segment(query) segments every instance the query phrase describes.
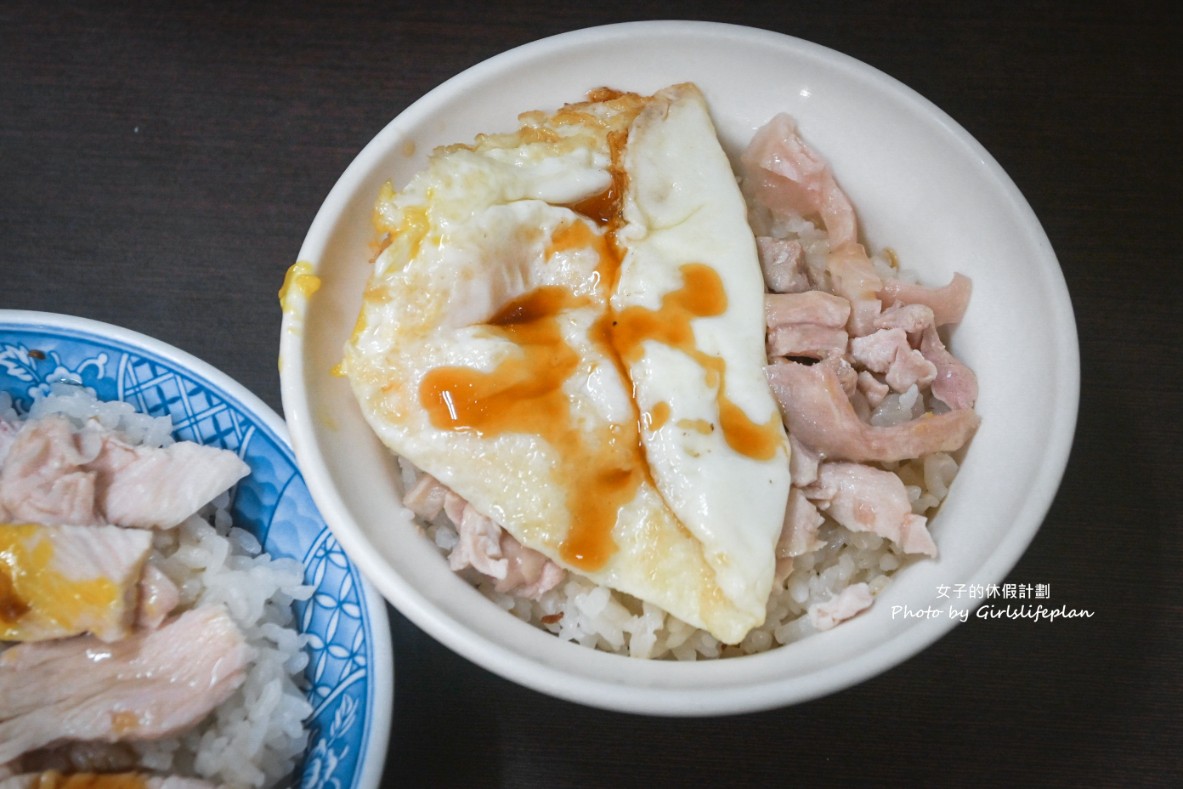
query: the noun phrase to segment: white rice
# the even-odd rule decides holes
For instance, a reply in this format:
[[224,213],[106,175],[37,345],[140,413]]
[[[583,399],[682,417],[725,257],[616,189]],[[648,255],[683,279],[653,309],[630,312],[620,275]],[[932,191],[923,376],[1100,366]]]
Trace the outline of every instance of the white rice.
[[[253,652],[244,684],[198,727],[174,739],[130,744],[136,766],[159,773],[197,777],[226,788],[275,786],[297,768],[309,737],[304,722],[313,711],[303,691],[307,638],[299,633],[292,604],[309,598],[314,590],[303,583],[303,566],[294,559],[272,559],[252,534],[232,525],[227,493],[175,528],[155,533],[153,562],[176,584],[181,593],[180,611],[202,604],[223,604],[244,634]],[[83,387],[65,385],[34,401],[28,416],[32,420],[54,412],[66,415],[79,426],[91,419],[122,434],[129,443],[160,447],[173,442],[171,419],[138,414],[128,403],[98,401]],[[83,745],[57,749],[53,755],[67,767],[85,770],[88,766],[127,769],[126,750]],[[19,420],[9,397],[0,392],[0,419]]]

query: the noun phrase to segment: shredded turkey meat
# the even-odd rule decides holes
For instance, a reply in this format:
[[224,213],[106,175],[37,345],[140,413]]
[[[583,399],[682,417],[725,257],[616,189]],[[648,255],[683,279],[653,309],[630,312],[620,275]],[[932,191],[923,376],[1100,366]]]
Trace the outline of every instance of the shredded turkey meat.
[[905,553],[919,553],[934,557],[937,551],[936,546],[926,528],[926,517],[913,514],[906,489],[900,477],[892,472],[857,463],[831,462],[820,465],[817,480],[804,491],[806,497],[839,523],[852,531],[872,532],[893,542]]
[[773,293],[786,293],[805,292],[814,287],[805,266],[804,249],[799,241],[782,239],[770,236],[758,236],[756,241],[763,274],[767,290]]
[[972,289],[971,279],[957,272],[946,286],[935,288],[895,279],[886,280],[878,294],[885,304],[903,304],[924,305],[932,310],[936,327],[960,322],[968,306]]
[[833,367],[822,364],[807,365],[783,360],[768,367],[767,374],[774,394],[780,404],[790,432],[825,458],[865,462],[892,462],[921,457],[932,452],[951,452],[960,449],[975,431],[980,420],[973,410],[957,410],[939,414],[928,413],[904,423],[881,427],[872,426],[858,417]]
[[[749,201],[766,288],[767,376],[789,431],[793,486],[777,551],[777,581],[786,581],[797,558],[826,544],[819,535],[827,519],[850,531],[877,534],[902,554],[937,555],[925,512],[943,497],[957,464],[948,453],[962,449],[977,429],[977,381],[971,369],[949,352],[939,331],[963,320],[972,294],[970,278],[958,273],[944,286],[928,287],[901,277],[894,253],[873,257],[861,242],[852,202],[839,187],[827,163],[802,140],[792,119],[780,114],[759,130],[741,157],[741,182]],[[815,629],[827,629],[869,607],[874,591],[860,582],[809,608],[809,618]],[[910,492],[895,467],[922,458],[924,468],[942,468],[938,497]]]
[[874,597],[867,583],[858,583],[845,588],[830,600],[810,606],[808,613],[809,619],[814,628],[820,631],[828,630],[872,606]]
[[806,145],[796,132],[796,123],[791,116],[782,113],[777,115],[756,132],[742,156],[746,187],[754,200],[783,214],[820,215],[834,247],[857,241],[857,229],[854,209],[846,195],[838,186],[829,165]]
[[565,576],[566,571],[539,552],[524,546],[496,522],[479,512],[467,502],[430,475],[421,474],[407,492],[403,500],[405,506],[425,521],[432,521],[443,512],[456,529],[457,541],[448,556],[449,567],[455,572],[471,567],[494,581],[494,588],[501,593],[511,593],[531,599],[536,599],[559,584]]

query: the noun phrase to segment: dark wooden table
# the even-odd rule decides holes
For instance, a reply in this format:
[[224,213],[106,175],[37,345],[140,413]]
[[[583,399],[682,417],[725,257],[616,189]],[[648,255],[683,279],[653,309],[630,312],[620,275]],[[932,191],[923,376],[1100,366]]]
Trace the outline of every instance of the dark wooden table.
[[[1083,389],[1076,442],[1062,488],[1035,542],[1007,580],[1049,585],[1056,602],[1096,612],[1092,619],[1054,622],[971,621],[903,665],[855,688],[796,707],[719,719],[658,719],[586,709],[521,689],[456,657],[392,610],[397,696],[386,772],[391,785],[545,787],[708,785],[1183,785],[1183,523],[1176,491],[1183,474],[1179,255],[1182,27],[1172,4],[1025,3],[971,10],[943,2],[876,3],[684,3],[676,15],[772,28],[843,51],[907,83],[962,123],[1006,168],[1042,220],[1063,268],[1079,323]],[[0,307],[65,312],[115,323],[158,337],[217,365],[280,410],[276,357],[281,314],[275,294],[324,195],[367,140],[418,96],[463,69],[507,48],[567,29],[674,14],[648,2],[478,4],[443,0],[427,3],[94,3],[20,0],[0,7]]]

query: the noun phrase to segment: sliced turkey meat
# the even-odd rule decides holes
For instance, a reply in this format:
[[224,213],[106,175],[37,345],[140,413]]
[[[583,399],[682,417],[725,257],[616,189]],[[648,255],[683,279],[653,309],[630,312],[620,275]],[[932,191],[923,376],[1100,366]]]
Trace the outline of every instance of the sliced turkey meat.
[[25,753],[67,740],[115,742],[126,740],[148,740],[167,737],[192,727],[219,705],[242,683],[253,652],[223,607],[210,606],[189,610],[156,630],[139,631],[119,642],[105,643],[90,636],[15,645],[0,654],[0,765]]
[[129,527],[164,528],[175,526],[249,473],[249,467],[232,452],[191,442],[179,442],[160,448],[129,445],[111,432],[88,426],[77,430],[64,416],[52,415],[25,422],[11,444],[0,468],[0,506],[8,512],[8,519],[53,524],[88,525],[111,523]]

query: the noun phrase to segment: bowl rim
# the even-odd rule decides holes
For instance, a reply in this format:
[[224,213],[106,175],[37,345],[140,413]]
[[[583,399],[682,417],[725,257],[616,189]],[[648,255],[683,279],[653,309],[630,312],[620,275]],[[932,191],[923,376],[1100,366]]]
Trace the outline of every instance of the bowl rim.
[[[682,698],[683,689],[608,682],[582,676],[575,681],[549,658],[548,647],[530,633],[558,643],[554,637],[519,622],[521,638],[540,651],[530,655],[493,642],[459,622],[401,576],[389,572],[360,529],[337,528],[339,520],[349,520],[344,501],[328,483],[327,460],[318,454],[307,392],[301,390],[306,377],[301,349],[302,336],[285,308],[280,348],[282,361],[281,392],[298,459],[307,465],[309,488],[344,548],[398,610],[432,637],[478,665],[530,689],[584,705],[645,715],[692,716],[737,714],[801,703],[865,681],[921,652],[956,626],[956,619],[936,619],[917,624],[877,643],[875,647],[854,659],[806,674],[810,686],[802,688],[799,676],[790,686],[736,685],[696,692],[692,698]],[[1012,180],[987,150],[949,115],[913,89],[875,67],[828,47],[775,31],[727,23],[684,20],[646,20],[582,28],[531,41],[495,55],[464,70],[430,90],[389,121],[356,156],[330,190],[310,226],[299,253],[300,261],[319,261],[335,225],[358,183],[401,136],[403,128],[425,119],[453,93],[529,61],[573,47],[592,45],[605,40],[657,35],[701,37],[707,35],[758,41],[824,60],[826,66],[869,82],[927,118],[985,167],[1012,206],[1022,214],[1040,258],[1045,285],[1055,297],[1049,307],[1057,335],[1057,382],[1064,390],[1040,482],[1020,511],[1027,529],[1011,530],[978,572],[1002,579],[1018,562],[1042,525],[1066,469],[1079,407],[1079,351],[1072,307],[1062,272],[1040,222]],[[710,672],[711,665],[738,660],[753,666],[769,660],[773,652],[720,661],[687,663],[662,662],[663,670],[691,680]],[[589,650],[588,661],[618,661],[623,658]],[[811,638],[834,638],[840,628]]]
[[[209,363],[171,344],[132,329],[81,316],[43,311],[0,308],[0,332],[7,329],[52,331],[66,334],[89,335],[159,358],[212,388],[238,409],[257,421],[278,440],[279,447],[296,460],[287,425],[274,409],[242,384]],[[386,601],[364,574],[360,573],[361,591],[372,625],[369,632],[376,665],[369,667],[372,687],[372,716],[369,722],[364,751],[352,786],[377,789],[381,783],[386,760],[393,715],[394,672],[392,639]]]

